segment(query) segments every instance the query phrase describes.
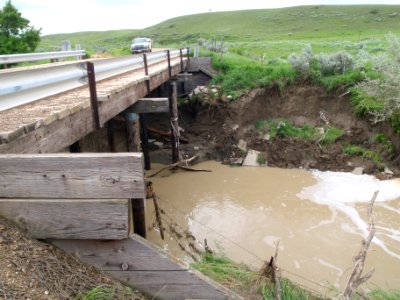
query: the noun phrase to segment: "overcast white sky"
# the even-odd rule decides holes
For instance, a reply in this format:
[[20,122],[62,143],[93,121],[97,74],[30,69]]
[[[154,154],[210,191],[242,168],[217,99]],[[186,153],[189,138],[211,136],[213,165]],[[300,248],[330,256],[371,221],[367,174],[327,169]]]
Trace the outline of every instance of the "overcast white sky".
[[[15,5],[25,18],[29,19],[35,28],[42,28],[42,35],[83,31],[94,31],[120,29],[138,29],[147,27],[173,17],[204,12],[283,7],[303,5],[330,4],[400,4],[400,0],[285,0],[163,0],[12,0],[13,5]],[[0,0],[0,8],[4,6],[6,0]]]

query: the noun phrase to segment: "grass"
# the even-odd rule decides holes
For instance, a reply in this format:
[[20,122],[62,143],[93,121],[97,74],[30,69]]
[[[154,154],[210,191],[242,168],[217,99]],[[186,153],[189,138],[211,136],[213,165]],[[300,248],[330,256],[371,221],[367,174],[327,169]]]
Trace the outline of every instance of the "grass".
[[343,130],[333,127],[329,128],[329,127],[324,128],[324,133],[322,136],[320,129],[312,127],[307,124],[301,127],[297,127],[291,124],[288,120],[281,119],[279,120],[258,120],[255,125],[258,130],[268,129],[271,139],[278,137],[291,137],[299,139],[310,140],[317,140],[323,144],[329,144],[333,143],[340,137],[344,134]]
[[[314,296],[310,296],[310,295],[306,290],[302,289],[299,288],[289,281],[290,280],[285,279],[281,279],[280,281],[282,292],[282,299],[287,300],[303,300],[316,299],[316,297]],[[266,285],[262,287],[262,293],[263,299],[268,300],[272,300],[276,299],[275,296],[275,290],[270,287]]]
[[105,285],[101,285],[94,288],[84,293],[78,295],[75,299],[78,300],[110,300],[117,299],[121,298],[118,296],[122,296],[119,291],[118,291],[114,288],[110,286]]
[[[254,298],[258,299],[261,296],[264,300],[275,299],[274,292],[274,286],[268,278],[262,277],[256,272],[251,270],[245,266],[234,262],[223,255],[217,255],[208,253],[204,253],[201,262],[194,263],[192,266],[199,271],[216,281],[231,288],[238,288],[242,293],[246,293],[247,298]],[[286,279],[281,279],[282,297],[283,300],[301,300],[305,299],[315,300],[320,298],[311,295],[305,290],[297,286]]]
[[265,153],[259,153],[257,156],[257,160],[255,161],[259,164],[257,165],[264,166],[267,164],[267,161]]
[[[287,55],[303,48],[302,43],[309,42],[320,51],[326,52],[354,43],[368,44],[371,48],[380,48],[382,40],[382,35],[390,31],[394,33],[400,33],[398,22],[399,16],[395,15],[399,10],[400,5],[362,5],[328,6],[317,5],[286,8],[204,13],[174,18],[144,29],[130,29],[96,32],[83,32],[67,34],[59,34],[44,36],[39,48],[45,50],[53,50],[59,47],[62,40],[70,40],[72,44],[80,43],[83,49],[93,52],[109,51],[115,48],[129,48],[133,36],[151,36],[157,45],[184,44],[194,44],[200,38],[208,39],[214,36],[219,38],[223,34],[227,43],[237,43],[238,47],[256,54],[266,53],[273,56]],[[377,13],[371,14],[371,10]]]
[[390,290],[386,291],[381,288],[376,288],[378,289],[375,289],[366,295],[372,300],[396,300],[400,299],[400,290]]
[[375,163],[377,164],[381,162],[382,160],[379,154],[373,151],[369,150],[366,149],[360,146],[352,145],[351,145],[344,146],[343,151],[343,152],[351,156],[361,156],[361,157],[370,159]]
[[251,59],[232,53],[224,54],[220,60],[220,55],[211,53],[213,67],[220,71],[220,73],[214,77],[212,83],[215,84],[220,85],[223,93],[228,96],[230,95],[234,99],[236,99],[252,88],[269,86],[273,83],[277,83],[281,87],[293,81],[296,75],[289,64],[279,64],[263,65]]
[[252,281],[256,278],[256,274],[244,266],[236,263],[226,257],[222,255],[215,255],[208,253],[204,253],[203,257],[201,262],[194,263],[192,266],[197,270],[209,277],[217,281],[222,284],[229,286],[229,287],[237,285],[239,283],[242,285],[250,285]]

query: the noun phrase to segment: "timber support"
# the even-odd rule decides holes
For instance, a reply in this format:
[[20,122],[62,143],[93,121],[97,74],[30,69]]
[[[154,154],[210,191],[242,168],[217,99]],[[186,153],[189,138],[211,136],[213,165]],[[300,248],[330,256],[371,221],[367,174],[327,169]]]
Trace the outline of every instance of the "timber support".
[[176,81],[172,81],[171,84],[170,103],[170,121],[171,135],[172,157],[172,163],[176,163],[180,160],[179,153],[179,138],[180,132],[179,134],[178,118],[177,95],[177,85]]

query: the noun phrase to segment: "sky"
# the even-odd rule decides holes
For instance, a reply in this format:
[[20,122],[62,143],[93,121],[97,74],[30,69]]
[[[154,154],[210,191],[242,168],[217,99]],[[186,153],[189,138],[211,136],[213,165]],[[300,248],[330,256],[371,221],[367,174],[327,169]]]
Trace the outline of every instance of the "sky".
[[[284,0],[11,0],[13,5],[21,12],[23,17],[27,18],[35,28],[42,28],[42,35],[86,31],[96,31],[120,29],[141,29],[174,17],[198,13],[248,9],[274,8],[304,5],[331,5],[354,4],[400,4],[400,0]],[[8,0],[0,0],[1,9]]]

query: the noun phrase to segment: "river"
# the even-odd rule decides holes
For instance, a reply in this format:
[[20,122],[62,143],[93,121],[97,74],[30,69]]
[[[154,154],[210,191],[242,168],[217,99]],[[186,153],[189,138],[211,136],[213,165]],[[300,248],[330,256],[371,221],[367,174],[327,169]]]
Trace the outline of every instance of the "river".
[[[151,179],[161,207],[172,218],[184,228],[188,228],[199,241],[207,240],[210,247],[215,250],[221,251],[233,260],[258,268],[274,254],[276,246],[279,240],[278,264],[281,268],[283,276],[309,288],[327,294],[334,290],[343,290],[353,266],[353,257],[360,251],[361,241],[368,231],[367,208],[375,190],[380,190],[374,209],[376,233],[369,250],[364,271],[375,268],[375,273],[369,281],[369,287],[400,288],[400,179],[381,181],[372,176],[347,173],[310,171],[298,169],[283,169],[263,167],[231,167],[212,161],[197,164],[195,168],[210,169],[211,173],[179,171],[171,173],[165,172]],[[183,254],[170,238],[166,242],[162,242],[157,231],[151,229],[148,233],[148,239],[169,250],[172,254],[183,258]],[[151,201],[147,201],[147,223],[154,223],[154,209]]]

